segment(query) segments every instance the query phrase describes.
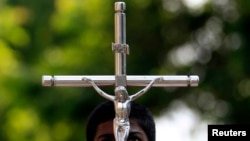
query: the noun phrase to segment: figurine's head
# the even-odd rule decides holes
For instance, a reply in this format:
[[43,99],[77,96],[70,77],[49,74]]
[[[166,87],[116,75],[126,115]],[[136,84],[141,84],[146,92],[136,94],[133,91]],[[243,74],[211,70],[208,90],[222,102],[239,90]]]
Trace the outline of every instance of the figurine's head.
[[124,101],[128,100],[129,96],[127,91],[125,87],[123,86],[117,86],[115,89],[115,96],[117,101],[122,102],[126,102]]
[[[109,101],[101,104],[97,107],[92,112],[87,123],[86,133],[87,141],[101,141],[106,140],[111,141],[115,141],[113,130],[113,120],[115,117],[114,105],[113,102]],[[145,107],[132,101],[131,102],[131,110],[129,118],[130,120],[130,133],[128,139],[128,141],[132,140],[149,141],[155,141],[155,123],[153,119],[153,117],[149,110]]]

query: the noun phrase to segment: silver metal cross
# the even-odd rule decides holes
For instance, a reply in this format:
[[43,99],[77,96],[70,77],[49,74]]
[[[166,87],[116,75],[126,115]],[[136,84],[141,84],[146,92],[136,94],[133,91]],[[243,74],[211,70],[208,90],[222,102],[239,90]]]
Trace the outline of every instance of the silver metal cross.
[[[114,133],[116,141],[126,141],[128,137],[130,128],[129,118],[130,110],[130,102],[134,100],[144,94],[152,87],[185,87],[189,86],[193,87],[198,86],[199,81],[199,77],[195,75],[190,76],[178,75],[156,75],[152,76],[130,75],[126,75],[126,55],[129,54],[129,47],[126,43],[126,16],[124,12],[126,8],[125,2],[116,2],[115,5],[115,43],[112,43],[112,49],[115,54],[115,75],[84,75],[56,76],[52,76],[46,75],[42,76],[42,85],[49,87],[53,86],[62,87],[93,87],[99,95],[109,100],[114,102],[114,104],[116,116],[113,121]],[[135,94],[129,95],[126,88],[129,86],[144,86],[144,88]],[[107,94],[99,88],[102,86],[115,86],[114,95]]]

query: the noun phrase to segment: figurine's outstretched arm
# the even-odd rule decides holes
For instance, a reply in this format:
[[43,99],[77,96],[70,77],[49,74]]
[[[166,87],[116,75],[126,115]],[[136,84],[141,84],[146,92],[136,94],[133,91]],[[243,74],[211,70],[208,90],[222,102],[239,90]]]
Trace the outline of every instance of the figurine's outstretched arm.
[[145,88],[134,94],[130,96],[131,100],[135,100],[136,99],[147,92],[155,82],[159,82],[159,81],[163,80],[163,77],[160,77],[153,79]]
[[91,84],[98,94],[111,101],[115,101],[114,100],[115,97],[106,93],[97,86],[94,81],[86,77],[83,77],[82,80],[83,81],[89,82]]

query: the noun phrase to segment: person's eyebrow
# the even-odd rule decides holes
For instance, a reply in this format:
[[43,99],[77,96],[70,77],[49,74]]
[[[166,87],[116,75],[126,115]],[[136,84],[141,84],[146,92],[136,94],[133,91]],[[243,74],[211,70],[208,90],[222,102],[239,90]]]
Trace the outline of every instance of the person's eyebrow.
[[131,135],[141,134],[139,135],[143,134],[142,133],[138,131],[132,131],[128,134]]
[[129,133],[129,137],[137,137],[142,138],[143,136],[144,135],[140,132],[136,131],[133,132],[133,131]]

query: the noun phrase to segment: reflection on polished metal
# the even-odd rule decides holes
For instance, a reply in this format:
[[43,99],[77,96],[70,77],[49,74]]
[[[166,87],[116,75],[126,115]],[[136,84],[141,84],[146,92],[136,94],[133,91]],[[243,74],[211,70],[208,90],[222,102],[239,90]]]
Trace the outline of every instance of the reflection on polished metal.
[[[129,120],[130,108],[130,102],[141,96],[147,92],[151,87],[185,87],[189,86],[194,87],[198,86],[199,81],[199,77],[195,75],[188,76],[184,75],[153,75],[148,76],[136,75],[126,75],[126,55],[129,54],[129,47],[126,43],[126,16],[124,12],[126,8],[125,2],[116,2],[114,7],[115,11],[115,43],[112,43],[112,49],[115,54],[115,75],[94,75],[96,76],[88,75],[59,75],[55,76],[45,75],[42,78],[42,85],[48,87],[56,86],[57,87],[93,87],[99,95],[109,100],[114,102],[114,104],[116,115],[113,122],[114,129],[114,133],[116,141],[126,141],[128,137],[130,128]],[[143,86],[144,88],[135,94],[129,95],[126,88],[128,86]],[[115,86],[114,95],[108,94],[99,88],[103,86]]]

